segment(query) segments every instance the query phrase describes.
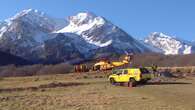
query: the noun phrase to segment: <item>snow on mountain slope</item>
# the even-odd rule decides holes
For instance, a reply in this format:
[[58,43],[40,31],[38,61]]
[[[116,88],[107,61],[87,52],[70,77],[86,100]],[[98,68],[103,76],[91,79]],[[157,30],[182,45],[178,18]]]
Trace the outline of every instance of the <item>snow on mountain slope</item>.
[[0,22],[0,39],[2,35],[6,30],[8,23],[3,21],[4,22]]
[[151,34],[150,33],[149,38],[148,36],[145,40],[145,44],[146,43],[162,50],[163,52],[164,50],[164,54],[168,55],[170,54],[174,55],[179,54],[189,54],[194,53],[194,49],[193,45],[189,42],[173,37],[166,35],[162,33],[155,32]]
[[[19,13],[18,13],[13,17],[6,20],[7,22],[7,26],[5,26],[1,29],[0,33],[1,41],[2,39],[4,40],[10,38],[8,39],[16,40],[21,39],[24,37],[29,37],[29,39],[34,40],[38,42],[42,42],[46,39],[45,33],[47,33],[53,31],[55,28],[55,22],[44,14],[43,12],[40,12],[36,10],[30,9],[26,10],[24,10]],[[12,35],[7,35],[7,34],[11,34]]]
[[162,53],[163,54],[164,53],[163,50],[160,49],[150,44],[149,44],[146,42],[142,40],[140,40],[141,43],[152,51],[152,52],[157,53]]
[[118,49],[124,52],[126,51],[131,52],[139,52],[137,53],[149,51],[150,50],[138,41],[133,38],[121,29],[116,26],[104,18],[100,16],[97,16],[92,13],[86,12],[82,12],[84,13],[78,13],[77,15],[69,17],[69,25],[58,31],[55,33],[64,33],[68,32],[70,33],[74,33],[81,36],[83,38],[89,43],[101,48],[102,47],[110,46],[110,45],[117,49]]
[[50,39],[47,37],[47,33],[52,32],[55,28],[55,22],[43,13],[36,10],[28,9],[29,10],[24,10],[17,14],[13,17],[7,20],[7,26],[3,26],[5,27],[1,29],[0,40],[1,44],[3,44],[3,42],[8,42],[19,43],[16,45],[20,45],[20,47],[24,46],[25,47],[33,47],[38,45],[48,39]]
[[36,25],[40,27],[45,28],[45,31],[52,31],[64,26],[67,24],[64,18],[64,20],[62,19],[56,19],[49,16],[43,12],[33,9],[26,9],[28,10],[24,10],[18,13],[13,17],[7,20],[11,22],[12,22],[18,19],[20,19],[26,22],[30,23],[34,25]]
[[98,17],[95,15],[91,13],[78,13],[78,15],[69,17],[69,22],[70,24],[66,27],[58,31],[58,33],[73,32],[71,33],[83,34],[81,33],[90,29],[95,26],[102,25],[106,22],[105,21],[103,18],[99,17]]
[[[67,37],[63,38],[63,39],[67,38],[72,39],[71,42],[66,42],[69,43],[73,43],[75,46],[77,50],[78,48],[78,51],[84,55],[86,54],[91,50],[97,48],[95,45],[87,43],[84,39],[77,35],[72,33],[64,33],[63,35]],[[65,41],[64,43],[66,43]]]
[[75,33],[79,35],[82,35],[84,39],[88,41],[88,42],[96,45],[102,47],[109,45],[111,42],[111,40],[104,43],[99,42],[101,41],[97,41],[97,42],[92,40],[90,36],[85,36],[84,32],[89,30],[95,27],[97,27],[105,24],[106,21],[101,17],[99,17],[91,13],[80,13],[75,16],[73,16],[69,17],[69,25],[58,31],[56,32],[59,33],[67,33],[65,32],[71,33]]
[[[42,59],[47,59],[47,50],[51,50],[45,47],[47,41],[50,40],[56,40],[56,36],[58,38],[57,42],[49,43],[54,50],[58,50],[58,54],[62,55],[62,52],[65,56],[65,54],[69,55],[74,53],[68,53],[65,48],[70,48],[72,47],[67,47],[67,45],[60,45],[56,44],[59,42],[59,43],[63,41],[68,41],[62,43],[66,44],[70,43],[73,46],[71,50],[79,55],[86,57],[88,54],[89,49],[94,49],[96,46],[89,44],[83,39],[77,35],[72,33],[64,33],[64,35],[60,35],[53,33],[56,30],[65,26],[66,25],[66,21],[65,20],[57,19],[52,18],[43,13],[36,10],[30,9],[26,10],[24,10],[17,14],[13,17],[7,20],[6,21],[6,25],[1,25],[0,30],[0,49],[5,52],[11,53],[11,54],[35,61],[44,60]],[[50,52],[52,55],[55,51],[51,52]],[[57,57],[56,60],[60,60]],[[59,40],[60,37],[62,41]],[[65,39],[69,39],[70,40],[65,40]],[[63,47],[58,47],[58,46],[62,46]],[[81,55],[84,54],[86,55]]]
[[4,21],[1,22],[0,20],[0,29],[5,26],[7,26],[7,23]]
[[[0,49],[3,51],[19,56],[29,59],[37,59],[37,58],[42,55],[38,55],[40,52],[36,55],[37,52],[34,51],[41,51],[43,50],[40,48],[46,40],[54,38],[52,36],[48,36],[48,34],[52,32],[56,29],[58,29],[60,24],[58,24],[56,20],[48,16],[42,12],[38,11],[39,10],[27,9],[29,10],[24,10],[18,13],[13,17],[6,20],[3,26],[0,30]],[[61,27],[66,26],[63,24],[63,22]]]

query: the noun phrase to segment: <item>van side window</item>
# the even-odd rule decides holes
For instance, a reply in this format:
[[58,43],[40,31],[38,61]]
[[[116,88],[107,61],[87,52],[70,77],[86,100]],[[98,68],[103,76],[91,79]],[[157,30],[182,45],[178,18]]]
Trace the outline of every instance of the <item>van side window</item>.
[[119,70],[115,73],[118,75],[122,74],[123,71],[121,70]]

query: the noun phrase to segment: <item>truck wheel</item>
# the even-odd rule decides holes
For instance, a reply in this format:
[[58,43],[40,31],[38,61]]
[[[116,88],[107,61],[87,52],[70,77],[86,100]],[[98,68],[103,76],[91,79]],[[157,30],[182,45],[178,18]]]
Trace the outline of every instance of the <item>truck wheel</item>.
[[130,78],[129,81],[128,86],[131,87],[129,86],[135,87],[137,83],[135,79],[134,78]]
[[113,85],[115,85],[116,82],[115,81],[112,77],[110,80],[110,83]]

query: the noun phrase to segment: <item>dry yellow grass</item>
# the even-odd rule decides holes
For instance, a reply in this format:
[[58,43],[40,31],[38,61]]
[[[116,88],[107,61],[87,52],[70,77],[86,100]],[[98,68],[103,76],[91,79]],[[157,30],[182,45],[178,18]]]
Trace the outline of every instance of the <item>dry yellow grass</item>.
[[[26,90],[5,92],[5,91],[0,92],[0,110],[195,110],[194,98],[195,100],[195,78],[192,77],[190,78],[179,79],[173,84],[151,85],[140,86],[135,88],[131,88],[118,86],[114,86],[110,85],[105,77],[100,74],[90,75],[78,75],[70,74],[68,75],[53,75],[43,76],[25,77],[9,78],[5,78],[0,81],[0,89],[26,88],[31,87],[40,87],[40,85],[45,85],[53,83],[61,83],[66,84],[71,82],[74,83],[80,83],[83,85],[59,87],[51,88],[53,87],[39,88],[36,90]],[[186,82],[184,83],[176,83],[176,82]]]

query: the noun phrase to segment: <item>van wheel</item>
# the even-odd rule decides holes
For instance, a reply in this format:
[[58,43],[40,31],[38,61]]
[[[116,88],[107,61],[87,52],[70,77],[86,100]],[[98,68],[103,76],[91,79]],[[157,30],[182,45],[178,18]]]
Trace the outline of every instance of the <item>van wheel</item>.
[[115,85],[116,82],[115,81],[113,78],[110,78],[110,83],[113,85]]
[[137,83],[135,79],[134,78],[130,78],[128,84],[129,88],[130,86],[135,87]]

